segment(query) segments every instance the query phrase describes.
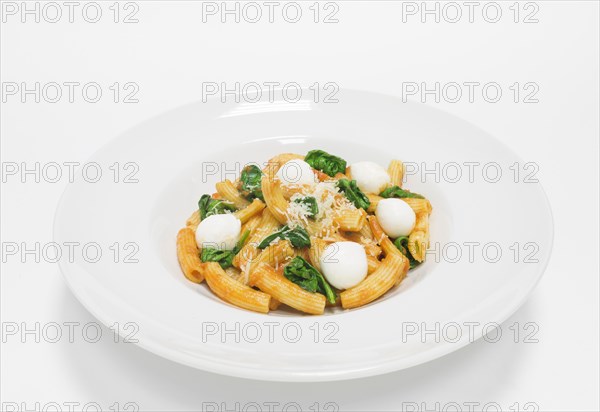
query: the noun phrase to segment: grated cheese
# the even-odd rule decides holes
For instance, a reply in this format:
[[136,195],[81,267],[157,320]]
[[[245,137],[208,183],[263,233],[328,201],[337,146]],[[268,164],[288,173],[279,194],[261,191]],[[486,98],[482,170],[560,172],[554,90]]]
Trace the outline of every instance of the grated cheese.
[[305,227],[308,223],[308,217],[310,213],[309,205],[304,203],[295,202],[296,200],[305,197],[301,193],[296,193],[290,198],[290,202],[286,214],[287,222],[289,227],[293,229],[299,226]]
[[295,200],[308,196],[315,197],[318,209],[318,213],[314,218],[326,232],[326,235],[337,230],[336,224],[334,219],[335,215],[341,211],[357,209],[339,190],[335,180],[316,183],[315,185],[304,187],[300,193],[296,193],[290,198],[290,202],[286,213],[287,223],[290,228],[299,227],[307,227],[310,213],[309,205],[299,202],[298,204]]
[[272,240],[267,247],[275,245],[279,243],[282,239],[282,238],[278,236]]

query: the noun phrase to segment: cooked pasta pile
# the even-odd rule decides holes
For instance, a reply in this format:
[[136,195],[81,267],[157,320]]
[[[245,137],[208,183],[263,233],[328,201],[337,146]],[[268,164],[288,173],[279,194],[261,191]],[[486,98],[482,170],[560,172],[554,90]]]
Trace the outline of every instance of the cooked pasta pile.
[[377,299],[402,282],[408,271],[424,261],[429,242],[429,216],[432,210],[430,202],[421,195],[403,189],[404,167],[401,161],[393,160],[387,170],[373,162],[358,162],[348,166],[345,160],[321,150],[312,150],[306,156],[286,153],[273,157],[262,169],[256,165],[247,165],[236,181],[225,180],[216,184],[216,193],[202,195],[197,208],[177,235],[177,254],[184,275],[192,282],[201,283],[205,280],[212,291],[222,299],[238,307],[263,313],[275,310],[282,304],[308,314],[323,314],[326,307],[340,305],[345,309],[363,306]]

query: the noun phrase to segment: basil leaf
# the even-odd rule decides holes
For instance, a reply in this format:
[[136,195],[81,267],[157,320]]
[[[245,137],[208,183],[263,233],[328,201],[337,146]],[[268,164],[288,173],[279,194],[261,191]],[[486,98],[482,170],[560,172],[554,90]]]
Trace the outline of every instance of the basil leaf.
[[257,198],[264,201],[263,193],[261,188],[262,172],[258,166],[254,165],[249,165],[243,169],[240,178],[240,191],[243,196],[250,200]]
[[336,294],[320,272],[306,261],[303,257],[297,256],[284,268],[284,275],[287,279],[296,284],[305,290],[314,293],[318,292],[326,296],[327,300],[331,303],[334,304],[336,300]]
[[362,208],[366,210],[370,205],[370,201],[366,195],[359,189],[355,180],[341,179],[337,182],[337,186],[354,205],[358,208]]
[[291,229],[286,225],[279,230],[264,238],[258,246],[259,249],[263,249],[269,246],[271,242],[278,238],[283,239],[289,240],[293,247],[300,248],[306,247],[310,247],[310,237],[307,231],[300,227],[295,228]]
[[226,269],[233,266],[233,260],[234,256],[238,254],[244,245],[248,237],[249,237],[250,231],[246,230],[242,235],[236,244],[233,250],[221,250],[214,248],[202,248],[201,257],[201,262],[218,262],[223,269]]
[[230,203],[220,199],[213,199],[210,195],[206,194],[200,198],[198,204],[200,215],[202,220],[209,216],[219,214],[223,214],[229,212],[233,212],[237,210],[235,206]]
[[386,198],[416,198],[423,199],[424,197],[417,193],[413,193],[409,191],[403,189],[398,186],[393,186],[386,189],[380,193],[380,196]]
[[412,269],[417,266],[423,263],[416,260],[415,260],[409,251],[408,246],[408,242],[409,238],[406,236],[401,236],[394,241],[394,244],[401,252],[403,254],[409,259],[410,266],[409,269]]
[[307,216],[309,217],[313,217],[314,218],[318,213],[318,207],[317,202],[315,197],[307,196],[305,197],[299,198],[293,201],[296,203],[304,204],[308,206],[308,212]]
[[347,162],[341,158],[330,154],[321,150],[312,150],[307,153],[304,160],[313,168],[321,171],[332,177],[339,173],[345,173]]

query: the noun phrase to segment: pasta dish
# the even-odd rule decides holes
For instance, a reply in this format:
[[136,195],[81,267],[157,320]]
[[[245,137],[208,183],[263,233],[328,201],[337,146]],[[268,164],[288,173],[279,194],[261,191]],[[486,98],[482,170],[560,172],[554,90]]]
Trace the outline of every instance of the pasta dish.
[[251,164],[245,166],[236,181],[226,180],[216,183],[216,193],[202,195],[194,212],[177,235],[177,255],[183,273],[190,282],[201,283],[205,280],[212,292],[226,302],[248,310],[265,313],[284,305],[308,314],[323,314],[327,306],[340,306],[344,309],[356,308],[374,301],[401,283],[409,271],[424,261],[429,242],[429,217],[432,211],[431,203],[422,195],[403,189],[404,165],[400,160],[392,160],[387,169],[374,162],[362,161],[348,165],[344,159],[321,150],[312,150],[305,155],[285,153],[276,156],[263,165]]

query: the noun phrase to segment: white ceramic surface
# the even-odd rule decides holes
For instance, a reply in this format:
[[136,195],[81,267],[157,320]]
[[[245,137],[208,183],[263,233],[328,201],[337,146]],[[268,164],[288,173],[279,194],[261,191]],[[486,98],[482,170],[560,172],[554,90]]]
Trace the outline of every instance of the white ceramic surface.
[[[59,263],[72,292],[105,325],[135,323],[139,327],[135,337],[141,346],[161,356],[194,367],[218,373],[256,379],[290,381],[318,381],[348,379],[379,374],[417,365],[459,349],[516,311],[538,282],[548,261],[552,243],[552,216],[540,183],[515,182],[509,166],[522,161],[505,146],[481,130],[444,112],[382,95],[341,90],[338,104],[270,102],[228,104],[213,102],[188,105],[152,119],[128,131],[96,153],[90,160],[105,165],[132,162],[139,164],[138,183],[114,183],[109,178],[93,184],[80,180],[68,186],[55,215],[55,242],[98,242],[106,253],[110,244],[133,242],[139,247],[133,264],[105,257],[94,264],[79,256],[72,260]],[[279,152],[305,153],[315,148],[325,149],[352,162],[369,159],[385,165],[396,158],[432,169],[439,162],[440,180],[431,175],[410,175],[404,187],[428,196],[434,208],[431,220],[431,241],[440,251],[438,259],[434,253],[397,288],[369,306],[349,311],[335,310],[322,317],[305,316],[288,310],[265,315],[240,310],[219,300],[205,286],[189,283],[181,274],[175,254],[175,236],[203,193],[213,193],[215,181],[233,177],[246,162],[263,162]],[[407,333],[415,325],[443,328],[456,323],[461,326],[473,324],[471,335],[445,336],[423,343],[423,333]],[[504,175],[494,184],[482,178],[482,166],[495,161]],[[482,258],[482,246],[497,242],[504,255],[494,264]],[[537,245],[533,264],[523,257],[533,249],[521,247],[525,243]],[[459,245],[464,256],[456,263],[451,248],[446,245]],[[472,183],[467,175],[467,162],[478,162]],[[454,183],[454,162],[462,167],[463,177]],[[472,261],[466,255],[469,242],[478,243]],[[516,263],[511,245],[518,241],[521,252]]]

